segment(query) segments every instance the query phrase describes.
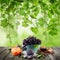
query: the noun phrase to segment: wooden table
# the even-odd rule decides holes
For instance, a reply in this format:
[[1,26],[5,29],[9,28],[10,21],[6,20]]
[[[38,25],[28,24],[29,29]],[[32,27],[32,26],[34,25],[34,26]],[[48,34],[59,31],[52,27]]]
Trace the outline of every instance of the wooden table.
[[49,54],[51,55],[46,55],[46,56],[39,59],[36,58],[30,59],[19,58],[18,56],[12,56],[12,55],[8,49],[7,47],[0,47],[0,60],[60,60],[60,47],[55,47],[53,48],[54,52],[54,54],[53,55]]

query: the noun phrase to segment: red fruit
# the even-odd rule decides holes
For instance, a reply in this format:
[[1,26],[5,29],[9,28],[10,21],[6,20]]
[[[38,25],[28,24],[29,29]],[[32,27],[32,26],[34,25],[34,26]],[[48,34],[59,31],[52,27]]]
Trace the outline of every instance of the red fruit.
[[15,47],[11,49],[11,51],[12,55],[16,56],[21,55],[22,51],[22,49],[18,47]]

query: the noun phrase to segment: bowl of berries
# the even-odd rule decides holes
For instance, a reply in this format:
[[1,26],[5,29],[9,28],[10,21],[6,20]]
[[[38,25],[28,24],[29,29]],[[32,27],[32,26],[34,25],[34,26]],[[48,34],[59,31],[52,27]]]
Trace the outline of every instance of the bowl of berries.
[[37,39],[37,38],[32,36],[31,38],[31,36],[23,40],[23,44],[26,48],[26,51],[31,50],[32,50],[36,53],[38,49],[39,49],[41,44],[41,40]]

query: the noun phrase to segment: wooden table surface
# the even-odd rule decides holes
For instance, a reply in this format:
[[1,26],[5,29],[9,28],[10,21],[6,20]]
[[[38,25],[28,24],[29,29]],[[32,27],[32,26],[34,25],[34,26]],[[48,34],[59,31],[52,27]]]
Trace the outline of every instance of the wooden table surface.
[[46,56],[39,59],[36,58],[30,59],[19,58],[18,56],[12,56],[12,55],[8,49],[7,47],[0,47],[0,60],[60,60],[60,47],[55,47],[53,48],[54,52],[54,54],[53,55],[49,54],[51,55],[46,55]]

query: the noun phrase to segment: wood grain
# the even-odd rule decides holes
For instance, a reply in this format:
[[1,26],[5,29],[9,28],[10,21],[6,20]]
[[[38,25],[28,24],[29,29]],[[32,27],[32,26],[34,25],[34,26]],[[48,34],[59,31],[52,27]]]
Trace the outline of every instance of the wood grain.
[[0,60],[60,60],[60,47],[54,47],[53,50],[54,50],[54,54],[52,56],[51,54],[47,55],[46,56],[39,59],[35,58],[31,59],[27,59],[21,58],[17,56],[12,56],[12,55],[8,49],[7,47],[0,47]]

